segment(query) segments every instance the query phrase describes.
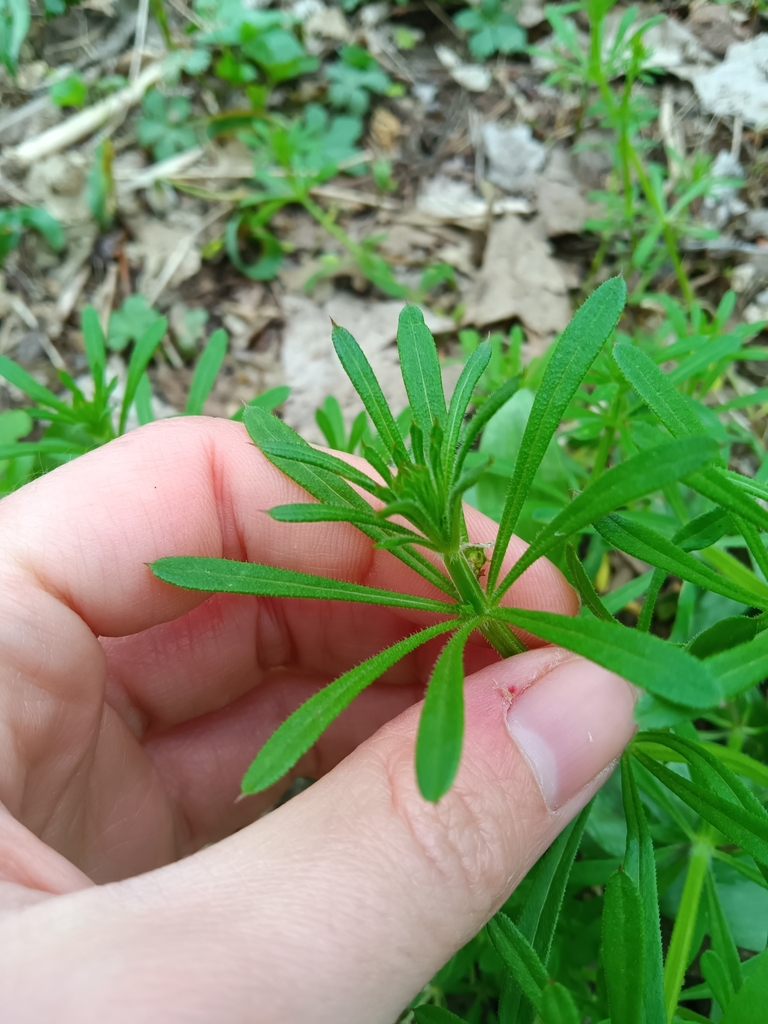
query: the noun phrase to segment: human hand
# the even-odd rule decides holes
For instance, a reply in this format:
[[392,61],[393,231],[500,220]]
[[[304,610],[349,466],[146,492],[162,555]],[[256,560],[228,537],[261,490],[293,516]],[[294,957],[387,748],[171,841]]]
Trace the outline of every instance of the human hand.
[[[389,1024],[442,964],[491,916],[555,836],[591,797],[632,733],[633,692],[620,678],[558,649],[545,646],[501,663],[481,641],[467,647],[466,728],[461,768],[450,792],[436,805],[426,804],[417,792],[413,764],[418,705],[439,645],[420,649],[362,694],[298,765],[295,774],[323,778],[309,789],[257,822],[281,788],[236,802],[241,776],[258,748],[287,714],[340,672],[412,631],[422,614],[367,606],[193,594],[173,589],[154,578],[145,564],[161,556],[188,554],[247,559],[391,588],[427,594],[428,584],[347,524],[285,525],[260,511],[304,495],[262,457],[237,423],[200,419],[166,421],[141,429],[38,480],[0,502],[0,921],[0,1014],[8,1022],[214,1024]],[[541,559],[511,588],[508,603],[574,614],[576,597],[552,565]],[[495,525],[468,509],[471,538],[486,541]],[[509,566],[524,547],[515,539],[507,556]]]

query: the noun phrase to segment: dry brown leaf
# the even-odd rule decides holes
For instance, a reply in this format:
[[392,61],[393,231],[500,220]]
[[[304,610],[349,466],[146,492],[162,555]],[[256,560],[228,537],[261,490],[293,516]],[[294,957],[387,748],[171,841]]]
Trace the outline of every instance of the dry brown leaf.
[[517,318],[534,334],[545,336],[563,330],[571,316],[571,305],[568,297],[565,277],[558,261],[552,257],[549,244],[543,236],[542,226],[535,221],[526,222],[513,215],[493,223],[486,248],[482,267],[468,294],[464,323],[480,327]]

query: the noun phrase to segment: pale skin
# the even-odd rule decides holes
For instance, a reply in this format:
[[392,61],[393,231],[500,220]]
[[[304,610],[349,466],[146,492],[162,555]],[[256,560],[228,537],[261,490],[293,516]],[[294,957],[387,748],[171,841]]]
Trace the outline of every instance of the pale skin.
[[[237,423],[200,418],[154,423],[60,469],[0,501],[0,1018],[19,1024],[128,1024],[348,1024],[390,1024],[442,964],[484,924],[568,821],[588,801],[632,734],[632,692],[623,680],[548,646],[503,662],[478,639],[466,656],[466,734],[462,764],[454,788],[435,806],[422,801],[414,781],[413,750],[421,697],[441,640],[413,654],[362,695],[301,762],[294,773],[321,781],[261,819],[290,781],[236,803],[241,776],[261,744],[287,714],[320,686],[430,618],[418,613],[343,604],[192,594],[156,581],[146,564],[161,556],[188,554],[245,559],[426,595],[430,586],[348,525],[278,525],[262,510],[307,497],[259,454]],[[577,598],[554,566],[541,559],[514,585],[507,603],[574,614]],[[470,538],[480,544],[494,538],[495,524],[468,509]],[[525,547],[513,538],[505,570]]]

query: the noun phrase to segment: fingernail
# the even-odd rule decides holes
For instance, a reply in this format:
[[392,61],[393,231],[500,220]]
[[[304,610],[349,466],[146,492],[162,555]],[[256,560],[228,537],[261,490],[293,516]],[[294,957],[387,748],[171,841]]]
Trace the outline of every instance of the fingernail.
[[556,666],[517,697],[507,710],[507,727],[513,739],[528,763],[539,785],[549,811],[555,811],[574,797],[617,758],[634,733],[633,712],[636,694],[625,680],[581,658],[577,658]]

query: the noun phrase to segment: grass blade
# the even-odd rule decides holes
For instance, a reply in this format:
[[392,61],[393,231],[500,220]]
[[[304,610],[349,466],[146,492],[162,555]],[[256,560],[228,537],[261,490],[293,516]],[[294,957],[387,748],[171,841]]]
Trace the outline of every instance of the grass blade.
[[621,278],[613,278],[602,285],[589,297],[577,312],[559,339],[547,366],[527,423],[499,526],[497,542],[489,568],[487,586],[491,591],[495,588],[504,555],[537,470],[566,409],[582,380],[618,322],[626,299],[626,286]]
[[355,339],[346,329],[334,324],[332,330],[332,341],[339,360],[361,399],[390,457],[405,460],[408,456],[399,430],[370,363]]
[[416,772],[420,790],[426,800],[436,802],[450,789],[460,762],[464,730],[463,655],[468,638],[477,625],[475,620],[462,626],[446,644],[433,669],[420,718],[416,747]]
[[414,609],[456,616],[460,606],[404,593],[390,591],[265,565],[216,558],[177,556],[157,560],[149,566],[156,577],[170,584],[192,590],[214,593],[235,593],[261,596],[345,601]]
[[434,339],[424,320],[423,314],[417,306],[409,304],[400,313],[397,335],[397,344],[402,375],[412,412],[423,433],[426,442],[430,436],[435,422],[443,423],[447,414],[440,367]]
[[[768,587],[756,579],[754,588],[749,592],[715,572],[659,533],[651,528],[631,521],[617,514],[612,514],[594,522],[595,529],[611,546],[691,583],[742,604],[751,605],[764,609],[768,609]],[[762,590],[762,598],[757,592]]]
[[[494,601],[498,601],[504,593],[526,569],[563,538],[576,532],[629,502],[660,489],[700,468],[717,455],[717,444],[709,438],[686,438],[672,441],[636,455],[606,471],[596,482],[589,485],[547,525],[543,528],[523,555],[504,578],[494,593]],[[500,542],[497,536],[495,553]]]
[[122,434],[125,429],[127,418],[142,376],[154,354],[167,329],[167,321],[163,316],[152,323],[137,341],[131,356],[128,366],[125,392],[121,407],[118,432]]
[[58,399],[56,395],[43,385],[39,383],[26,371],[12,360],[5,356],[0,354],[0,375],[21,390],[29,397],[42,406],[47,406],[60,412],[69,420],[72,416],[72,410],[67,404]]
[[721,701],[722,693],[718,680],[708,668],[708,663],[699,661],[688,654],[653,635],[639,633],[618,623],[584,618],[573,618],[553,613],[518,609],[498,608],[493,611],[494,616],[518,626],[547,641],[564,647],[591,660],[656,695],[688,707],[711,707]]
[[202,415],[204,404],[214,385],[227,351],[228,339],[226,331],[219,329],[214,332],[209,339],[196,365],[187,400],[185,411],[186,415]]
[[103,396],[105,387],[106,359],[106,344],[96,310],[88,304],[83,311],[81,321],[85,350],[89,368],[94,381],[95,391],[95,400],[99,401]]
[[242,792],[249,794],[260,792],[277,782],[316,742],[330,723],[344,710],[359,693],[405,656],[431,639],[455,627],[452,623],[440,623],[411,635],[355,667],[312,696],[282,723],[264,744],[243,778]]

